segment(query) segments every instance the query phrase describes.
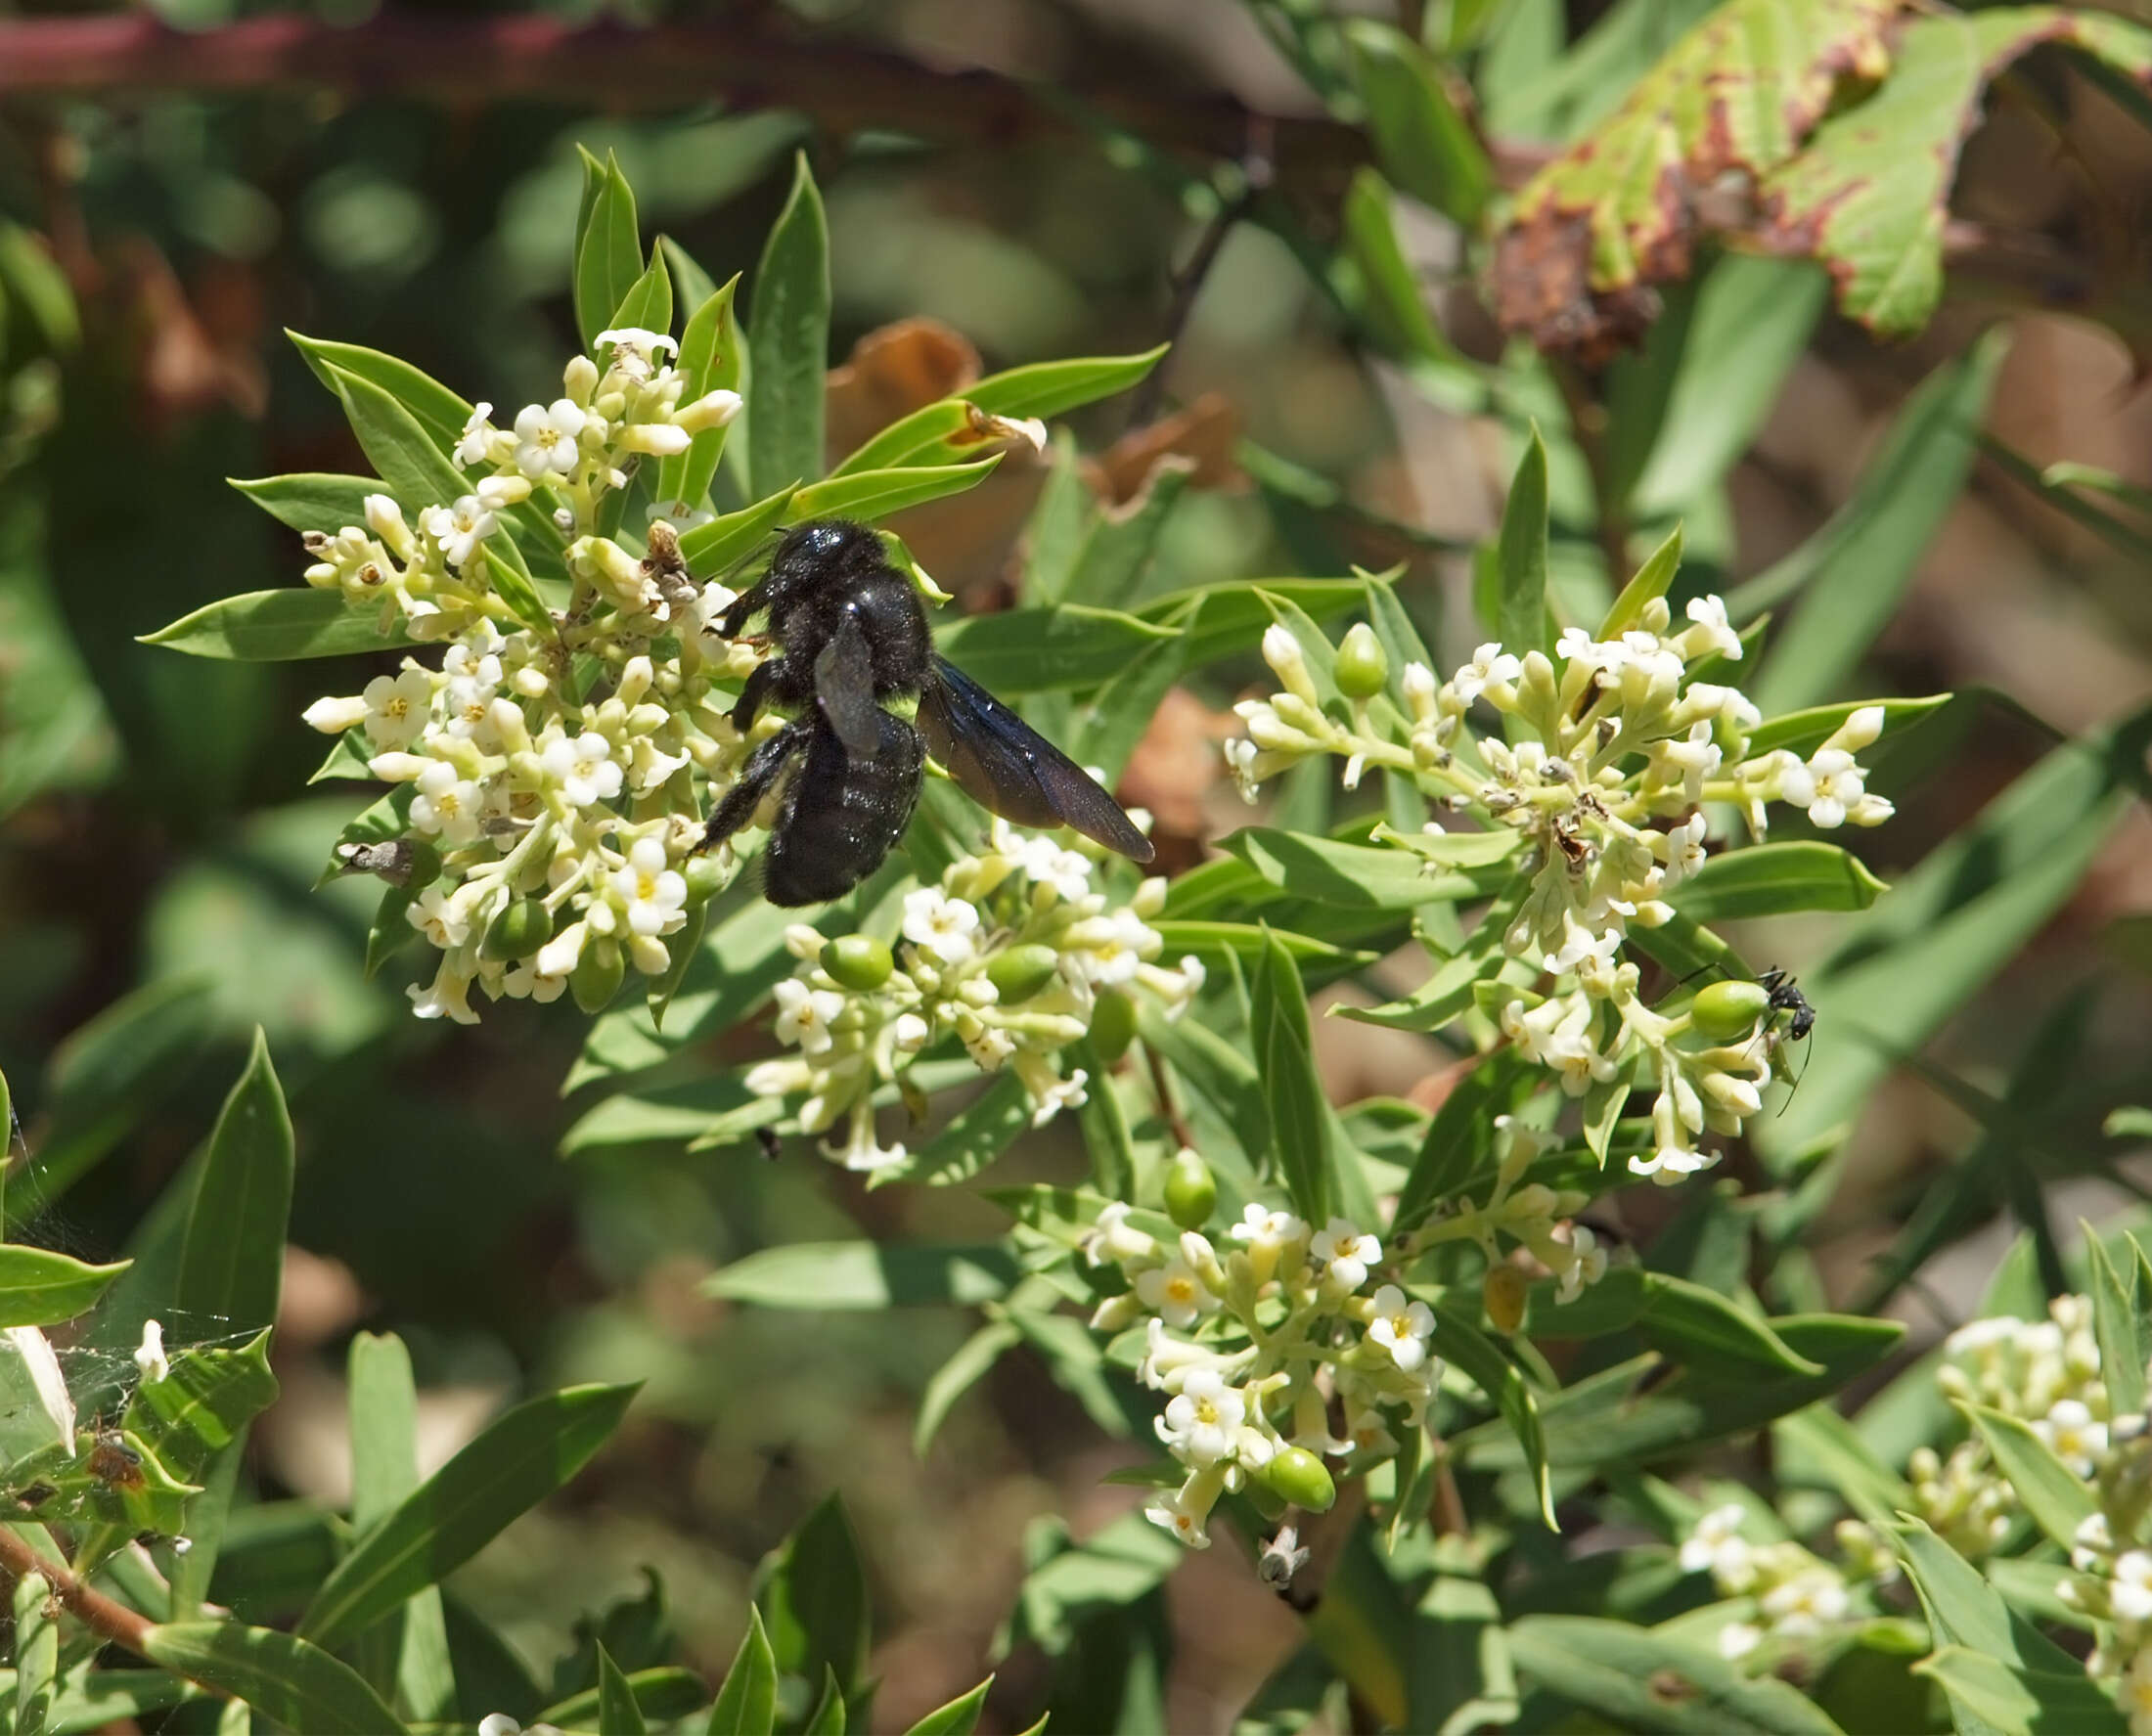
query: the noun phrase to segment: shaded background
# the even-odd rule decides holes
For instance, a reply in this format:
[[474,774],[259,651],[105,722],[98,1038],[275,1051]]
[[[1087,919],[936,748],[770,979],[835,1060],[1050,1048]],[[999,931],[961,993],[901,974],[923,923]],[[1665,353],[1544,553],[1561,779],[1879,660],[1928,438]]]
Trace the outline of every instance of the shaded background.
[[[1465,549],[1495,527],[1515,430],[1445,411],[1373,348],[1321,272],[1353,146],[1232,0],[911,0],[709,7],[426,7],[427,21],[606,18],[584,57],[588,87],[518,96],[507,61],[387,34],[386,94],[363,99],[301,76],[290,88],[179,92],[152,53],[105,89],[35,92],[0,74],[0,214],[43,237],[79,298],[80,346],[52,361],[32,308],[10,306],[0,410],[0,1048],[36,1164],[10,1180],[9,1213],[71,1253],[111,1255],[203,1133],[258,1021],[290,1089],[301,1158],[277,1364],[287,1395],[254,1434],[262,1497],[342,1497],[342,1351],[355,1328],[395,1329],[414,1350],[430,1465],[514,1393],[590,1377],[650,1382],[621,1436],[566,1496],[516,1527],[454,1580],[548,1671],[579,1612],[663,1578],[689,1662],[719,1669],[738,1639],[751,1567],[829,1487],[842,1489],[874,1575],[880,1723],[892,1728],[972,1683],[1018,1577],[1024,1526],[1058,1511],[1082,1534],[1135,1498],[1097,1480],[1124,1455],[1019,1352],[959,1406],[924,1464],[909,1444],[919,1387],[970,1328],[964,1316],[764,1314],[703,1300],[697,1280],[748,1248],[820,1236],[992,1233],[992,1217],[946,1195],[865,1194],[810,1156],[636,1150],[563,1163],[557,1143],[587,1101],[561,1094],[585,1023],[567,1003],[493,1005],[475,1031],[407,1017],[399,973],[362,980],[368,887],[309,886],[355,795],[304,783],[322,749],[297,714],[319,692],[356,690],[370,666],[209,664],[149,649],[133,638],[223,594],[298,582],[297,542],[225,487],[225,477],[364,466],[281,327],[385,349],[504,409],[552,396],[572,338],[566,260],[580,180],[574,146],[618,153],[650,229],[670,232],[720,280],[752,264],[803,147],[829,199],[836,312],[832,427],[861,429],[984,366],[1147,347],[1176,326],[1176,275],[1210,233],[1214,204],[1188,169],[1279,139],[1281,222],[1233,226],[1190,301],[1162,397],[1078,418],[1101,492],[1127,495],[1161,449],[1199,460],[1148,584],[1410,561],[1407,598],[1453,660],[1470,652]],[[2069,733],[2152,694],[2152,604],[2143,558],[2085,532],[1985,462],[1944,526],[1859,690],[1908,694],[1985,683]],[[2038,1176],[2058,1224],[2123,1197],[2093,1170],[2104,1110],[2152,1096],[2152,825],[2130,817],[2066,911],[1933,1050],[1978,1084],[2005,1078],[2042,1019],[2085,991]],[[1905,391],[1995,312],[1952,303],[1919,343],[1886,350],[1825,314],[1692,550],[1704,574],[1730,584],[1798,546],[1847,496]],[[2040,67],[2004,92],[1969,153],[1956,209],[2073,245],[2141,217],[2152,175],[2144,133],[2068,74]],[[2037,464],[2075,458],[2152,485],[2152,406],[2115,335],[2048,313],[2020,312],[1988,426]],[[1926,1087],[1901,1079],[1879,1092],[1815,1253],[1835,1301],[1972,1134]],[[1172,1727],[1219,1728],[1299,1633],[1224,1549],[1177,1575]],[[1968,709],[1896,774],[1899,822],[1847,841],[1886,876],[1915,861],[2043,749],[2040,731],[1999,706]],[[1217,776],[1233,674],[1172,699],[1131,775],[1181,865],[1246,814]],[[1001,602],[1037,472],[1010,462],[988,488],[899,521],[924,565],[974,608]],[[1334,1096],[1428,1093],[1447,1053],[1424,1040],[1331,1024],[1318,1038]],[[1410,237],[1432,304],[1468,354],[1500,353],[1453,236],[1431,217]],[[965,67],[1086,96],[1194,150],[1153,154],[993,83],[934,84]],[[2001,1222],[1940,1258],[1908,1303],[1923,1333],[1980,1283],[2010,1226]],[[650,76],[634,33],[653,21],[696,27],[707,59]],[[1571,518],[1559,550],[1576,596],[1606,580],[1598,529]],[[1044,1664],[1018,1650],[988,1714],[1011,1728],[1038,1697]],[[1255,487],[1233,459],[1244,436],[1334,502]],[[1825,918],[1744,938],[1751,954],[1795,965],[1828,938]],[[253,7],[179,0],[153,11],[205,42]],[[740,79],[743,43],[783,47],[725,107],[682,92]],[[870,48],[895,83],[847,82],[838,53]],[[281,15],[383,31],[366,5]],[[0,6],[0,45],[10,22],[85,9]],[[109,1089],[68,1094],[90,1053]],[[799,50],[839,72],[795,85]],[[2071,116],[2066,154],[2042,115],[2059,103]],[[1619,90],[1541,123],[1560,132]]]

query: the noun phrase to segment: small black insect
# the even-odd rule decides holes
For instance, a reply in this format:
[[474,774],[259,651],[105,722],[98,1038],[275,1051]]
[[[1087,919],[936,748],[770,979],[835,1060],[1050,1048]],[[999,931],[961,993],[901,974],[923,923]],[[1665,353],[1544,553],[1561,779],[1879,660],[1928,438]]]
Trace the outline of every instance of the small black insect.
[[[892,566],[875,532],[851,521],[823,518],[787,532],[762,579],[726,609],[717,631],[735,638],[760,613],[781,650],[751,674],[730,717],[744,733],[767,702],[799,707],[799,715],[751,752],[737,782],[711,814],[701,848],[710,849],[742,826],[796,759],[764,858],[764,894],[774,906],[800,906],[837,899],[873,871],[903,833],[921,787],[925,753],[931,751],[966,794],[1007,819],[1033,825],[1066,824],[1141,864],[1151,861],[1152,847],[1104,789],[1001,702],[934,652],[923,609],[912,581]],[[883,708],[888,700],[917,694],[917,714],[910,723]]]
[[1769,994],[1768,1012],[1773,1017],[1780,1012],[1790,1012],[1791,1018],[1786,1034],[1789,1041],[1801,1041],[1808,1037],[1816,1022],[1816,1011],[1791,976],[1780,968],[1772,967],[1761,972],[1757,980]]

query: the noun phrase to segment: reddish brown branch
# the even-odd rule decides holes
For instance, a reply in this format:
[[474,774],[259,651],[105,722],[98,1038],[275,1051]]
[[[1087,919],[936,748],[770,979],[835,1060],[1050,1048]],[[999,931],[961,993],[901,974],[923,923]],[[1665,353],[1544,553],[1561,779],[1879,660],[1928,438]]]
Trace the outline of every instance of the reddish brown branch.
[[61,1606],[96,1632],[155,1664],[145,1644],[153,1624],[136,1612],[92,1589],[67,1568],[44,1559],[9,1528],[0,1525],[0,1571],[15,1584],[33,1572],[44,1577]]
[[[715,100],[737,110],[792,108],[838,134],[885,128],[942,145],[999,147],[1077,136],[1078,124],[1011,76],[976,68],[941,68],[842,41],[778,35],[734,20],[638,28],[606,22],[577,27],[542,17],[469,18],[390,9],[358,25],[338,28],[302,16],[263,16],[200,33],[173,32],[146,14],[0,21],[0,95],[62,94],[100,96],[159,90],[334,92],[353,97],[417,97],[456,108],[518,97],[619,110],[655,110]],[[1268,128],[1268,149],[1282,181],[1338,188],[1367,153],[1358,131],[1323,117],[1268,117],[1226,96],[1148,95],[1121,86],[1069,93],[1106,123],[1123,126],[1165,150],[1213,161],[1236,161],[1248,151],[1251,129]]]

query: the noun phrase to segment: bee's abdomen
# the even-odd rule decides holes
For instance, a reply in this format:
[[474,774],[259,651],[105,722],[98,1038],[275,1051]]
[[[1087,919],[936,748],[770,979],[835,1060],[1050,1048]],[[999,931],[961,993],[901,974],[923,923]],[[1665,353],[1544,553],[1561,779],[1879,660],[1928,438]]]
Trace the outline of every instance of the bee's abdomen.
[[784,798],[783,811],[765,853],[765,897],[776,906],[796,906],[827,902],[844,895],[876,868],[903,833],[919,795],[924,756],[920,737],[909,723],[880,711],[880,744],[873,760],[853,760],[829,726],[817,723],[797,773]]

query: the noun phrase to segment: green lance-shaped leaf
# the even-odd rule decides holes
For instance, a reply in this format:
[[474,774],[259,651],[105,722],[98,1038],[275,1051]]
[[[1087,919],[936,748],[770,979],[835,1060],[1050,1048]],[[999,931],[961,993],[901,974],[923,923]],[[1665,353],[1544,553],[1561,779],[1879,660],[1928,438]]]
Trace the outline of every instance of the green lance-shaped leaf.
[[896,1245],[860,1241],[795,1244],[761,1250],[730,1265],[704,1282],[705,1294],[765,1307],[822,1310],[844,1309],[877,1310],[905,1306],[973,1306],[1002,1298],[1022,1274],[1016,1259],[1004,1244]]
[[[620,1673],[629,1697],[646,1724],[653,1722],[668,1727],[704,1706],[708,1698],[707,1688],[700,1674],[681,1667],[659,1666]],[[602,1687],[593,1687],[556,1702],[539,1712],[534,1722],[552,1724],[564,1729],[586,1728],[600,1719]]]
[[750,1604],[748,1627],[740,1641],[709,1717],[706,1736],[773,1736],[777,1709],[778,1669],[759,1608]]
[[2122,1416],[2144,1411],[2146,1400],[2148,1352],[2139,1339],[2136,1290],[2139,1274],[2133,1256],[2126,1268],[2127,1276],[2120,1274],[2092,1224],[2081,1220],[2103,1382],[2108,1391],[2111,1414]]
[[1390,24],[1357,19],[1345,26],[1356,83],[1367,108],[1377,156],[1391,180],[1437,210],[1468,228],[1476,222],[1492,190],[1492,173],[1484,149],[1449,93],[1437,64],[1416,42]]
[[[57,1324],[88,1311],[130,1262],[95,1267],[51,1251],[17,1245],[0,1245],[0,1329]],[[4,1102],[0,1102],[0,1129],[5,1129]]]
[[832,1668],[826,1666],[823,1674],[823,1684],[819,1700],[803,1727],[803,1736],[845,1736],[848,1715],[846,1699]]
[[1294,956],[1279,938],[1265,930],[1263,950],[1251,977],[1249,1034],[1261,1074],[1270,1123],[1272,1172],[1285,1185],[1296,1213],[1310,1223],[1323,1223],[1336,1190],[1326,1107],[1315,1067],[1305,988]]
[[1501,641],[1509,651],[1520,656],[1533,649],[1550,649],[1547,604],[1548,487],[1547,451],[1536,424],[1531,430],[1505,502],[1496,553],[1500,584],[1497,622]]
[[2024,1420],[1980,1404],[1960,1404],[1956,1407],[1976,1426],[2000,1470],[2018,1493],[2028,1513],[2051,1540],[2067,1550],[2075,1545],[2079,1527],[2099,1508],[2094,1490]]
[[680,548],[683,560],[701,577],[716,577],[750,553],[785,518],[797,489],[790,485],[748,507],[718,517],[681,535]]
[[831,1493],[807,1516],[785,1543],[756,1600],[763,1610],[769,1646],[780,1671],[816,1681],[829,1672],[843,1697],[855,1692],[864,1678],[870,1639],[870,1614],[864,1565],[840,1499]]
[[599,333],[610,325],[615,311],[644,272],[635,197],[611,153],[603,163],[579,146],[584,177],[572,260],[572,297],[578,330],[586,349],[595,349]]
[[292,1128],[263,1034],[257,1029],[247,1067],[230,1092],[211,1135],[189,1216],[173,1299],[183,1313],[227,1318],[239,1327],[262,1327],[273,1323],[280,1292],[294,1165]]
[[[334,372],[370,381],[403,407],[444,451],[460,438],[475,406],[406,360],[367,346],[312,337],[288,330],[287,334],[321,382],[335,391]],[[368,492],[380,492],[381,483],[369,483]],[[343,524],[363,522],[363,518],[345,518]]]
[[1939,367],[1905,404],[1853,499],[1800,549],[1727,600],[1733,617],[1745,622],[1799,589],[1799,602],[1748,691],[1767,717],[1819,702],[1839,690],[1896,609],[1922,556],[1970,474],[1981,422],[2009,344],[2007,331],[1999,328],[1983,337],[1968,356]]
[[53,1588],[41,1573],[24,1573],[14,1588],[14,1644],[15,1681],[13,1736],[44,1736],[55,1699],[59,1645],[59,1623],[48,1610]]
[[512,1522],[570,1480],[609,1437],[638,1390],[635,1385],[584,1385],[538,1397],[517,1405],[492,1423],[356,1545],[322,1584],[300,1625],[300,1633],[324,1646],[341,1645],[425,1585],[434,1584],[467,1561]]
[[1812,840],[1756,845],[1715,856],[1679,888],[1674,900],[1681,913],[1697,922],[1718,922],[1810,911],[1859,911],[1867,909],[1888,887],[1841,846]]
[[1513,1433],[1533,1481],[1535,1501],[1540,1519],[1549,1531],[1558,1531],[1549,1479],[1546,1445],[1537,1401],[1519,1369],[1493,1339],[1452,1309],[1437,1309],[1433,1342],[1436,1351],[1468,1376],[1497,1408]]
[[274,1402],[280,1387],[268,1364],[269,1330],[265,1328],[241,1348],[185,1349],[172,1357],[163,1379],[144,1379],[129,1402],[123,1424],[127,1432],[145,1442],[168,1469],[185,1480],[199,1481],[216,1455],[240,1441],[249,1420]]
[[1408,360],[1417,359],[1444,369],[1461,369],[1465,364],[1432,318],[1420,281],[1400,245],[1393,216],[1395,196],[1389,183],[1370,165],[1356,170],[1342,209],[1343,255],[1330,276],[1339,297],[1387,350]]
[[[683,330],[677,365],[686,379],[680,402],[688,404],[714,390],[739,390],[743,374],[744,346],[732,309],[739,281],[737,274],[723,286],[689,301],[695,308]],[[702,505],[720,461],[729,429],[717,426],[695,434],[687,452],[667,456],[659,464],[654,494],[660,504],[684,499],[692,509]],[[669,240],[663,244],[684,293],[689,287],[683,276],[684,255]],[[705,282],[697,267],[695,277]]]
[[1702,1646],[1677,1641],[1624,1622],[1569,1616],[1531,1616],[1512,1625],[1506,1632],[1517,1670],[1562,1700],[1624,1726],[1680,1736],[1841,1736],[1836,1724],[1797,1689],[1771,1675],[1754,1676]]
[[232,479],[230,485],[292,530],[332,535],[344,527],[365,525],[364,503],[366,496],[383,491],[379,478],[330,473],[290,473],[257,479]]
[[2030,1670],[1984,1653],[1960,1647],[1946,1647],[1911,1667],[1940,1684],[1949,1698],[1954,1726],[1960,1732],[2069,1732],[2071,1736],[2122,1736],[2130,1726],[2117,1708],[2081,1668],[2050,1671]]
[[243,661],[278,661],[355,654],[402,647],[414,643],[405,632],[399,615],[384,635],[379,606],[352,607],[339,590],[303,587],[243,593],[208,603],[141,638],[141,642],[197,656]]
[[601,1736],[646,1736],[647,1725],[629,1679],[600,1643],[597,1656],[599,1674],[597,1714]]
[[162,1667],[234,1695],[281,1725],[313,1736],[396,1736],[406,1728],[362,1677],[325,1650],[297,1636],[229,1621],[162,1625],[150,1629],[142,1647],[146,1655]]
[[995,454],[981,461],[967,464],[899,467],[854,471],[798,489],[785,512],[785,522],[800,522],[836,514],[870,521],[925,502],[967,491],[982,482],[999,465],[1001,454]]
[[1754,758],[1776,749],[1787,749],[1805,759],[1857,711],[1879,705],[1883,712],[1885,733],[1895,734],[1939,711],[1956,696],[1950,692],[1913,698],[1851,701],[1803,709],[1766,720],[1750,737],[1749,757]]
[[746,409],[748,472],[752,488],[762,493],[818,477],[824,472],[825,380],[828,359],[830,289],[827,223],[821,199],[803,152],[797,158],[793,188],[768,239],[754,282],[748,321],[749,369]]
[[904,1736],[970,1736],[976,1727],[986,1696],[995,1678],[991,1674],[971,1690],[929,1713],[910,1726]]
[[916,1457],[924,1458],[941,1425],[959,1399],[989,1372],[1003,1356],[1024,1339],[1021,1330],[1005,1320],[989,1320],[949,1357],[921,1390],[916,1416],[913,1444]]
[[1178,629],[1135,614],[1077,603],[1065,603],[1044,608],[1026,608],[960,618],[945,624],[936,635],[937,649],[991,691],[1005,695],[1094,687],[1110,680],[1148,645],[1175,638]]
[[1490,1156],[1495,1117],[1512,1113],[1537,1083],[1533,1073],[1512,1048],[1504,1046],[1486,1057],[1451,1089],[1431,1121],[1399,1195],[1391,1227],[1394,1236],[1417,1228],[1439,1205],[1447,1201],[1475,1175]]
[[1679,569],[1683,546],[1683,531],[1679,523],[1626,584],[1601,622],[1596,637],[1601,641],[1617,640],[1622,633],[1637,625],[1649,603],[1664,597]]
[[648,264],[623,296],[607,323],[607,329],[617,330],[634,329],[669,335],[672,321],[673,289],[662,248],[653,243]]
[[[353,1338],[348,1357],[349,1424],[352,1457],[351,1528],[362,1538],[390,1515],[417,1489],[417,1392],[408,1351],[398,1337],[361,1332]],[[376,1684],[394,1683],[399,1701],[419,1718],[450,1716],[456,1704],[456,1681],[439,1589],[428,1585],[356,1641],[362,1669]]]

